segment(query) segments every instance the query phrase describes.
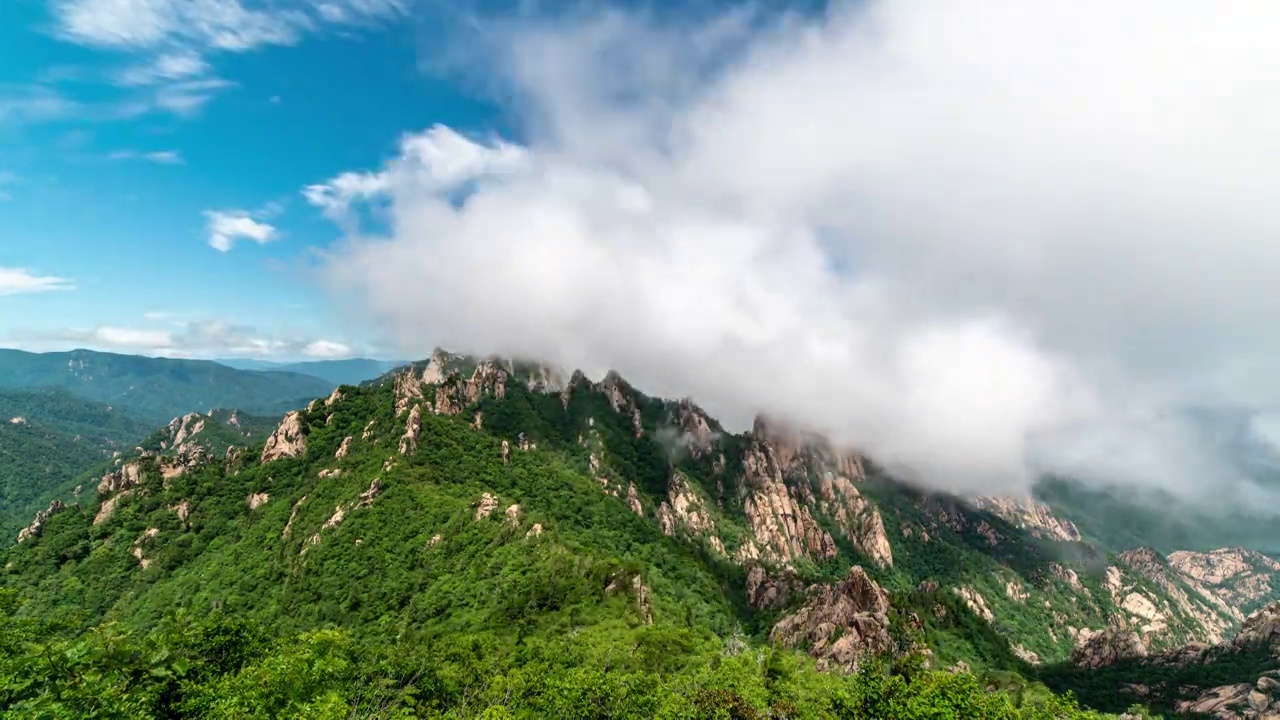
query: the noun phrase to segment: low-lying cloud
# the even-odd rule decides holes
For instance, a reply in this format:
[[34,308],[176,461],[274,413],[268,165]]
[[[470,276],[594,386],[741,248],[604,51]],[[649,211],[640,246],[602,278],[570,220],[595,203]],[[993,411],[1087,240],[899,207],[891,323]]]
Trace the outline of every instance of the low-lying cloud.
[[[558,23],[490,20],[478,45],[524,123],[520,143],[436,127],[406,137],[395,160],[306,189],[306,195],[352,234],[331,252],[325,268],[334,291],[356,301],[399,350],[424,356],[432,347],[543,358],[598,374],[611,367],[652,394],[692,396],[733,429],[763,411],[821,430],[939,488],[986,493],[1024,490],[1039,472],[1069,472],[1101,481],[1216,493],[1248,483],[1211,446],[1188,435],[1176,412],[1189,405],[1280,406],[1280,335],[1273,331],[1274,286],[1280,275],[1280,133],[1280,47],[1272,37],[1280,6],[1261,0],[1222,5],[1184,1],[1037,3],[991,0],[965,4],[906,2],[835,3],[825,16],[748,23],[740,13],[674,29],[622,12]],[[364,235],[354,206],[374,200],[390,231]]]

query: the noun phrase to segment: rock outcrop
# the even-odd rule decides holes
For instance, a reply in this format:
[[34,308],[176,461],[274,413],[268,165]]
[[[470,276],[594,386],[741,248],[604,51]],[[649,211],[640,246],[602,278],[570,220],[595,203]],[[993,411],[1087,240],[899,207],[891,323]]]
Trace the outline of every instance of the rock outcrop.
[[43,530],[45,523],[53,516],[63,511],[68,507],[60,500],[55,499],[51,501],[47,509],[38,511],[35,515],[33,520],[27,527],[20,530],[17,537],[17,542],[22,543],[39,537]]
[[134,488],[141,484],[144,478],[143,468],[140,462],[133,461],[125,464],[117,470],[104,475],[97,488],[98,494],[119,493]]
[[269,501],[269,494],[265,493],[252,493],[246,497],[246,504],[250,510],[255,510],[264,505]]
[[843,582],[814,589],[812,596],[799,610],[776,623],[770,634],[770,641],[787,648],[804,648],[818,660],[819,668],[855,672],[862,661],[870,656],[889,652],[893,645],[889,632],[889,599],[887,593],[868,577],[862,567],[854,566]]
[[1056,517],[1048,506],[1029,498],[999,497],[980,497],[973,500],[975,505],[1000,517],[1012,525],[1028,532],[1034,537],[1067,542],[1078,542],[1082,539],[1079,531],[1071,521]]
[[1229,645],[1232,649],[1237,650],[1260,647],[1269,647],[1275,656],[1280,657],[1280,600],[1270,604],[1252,614],[1245,620],[1236,634],[1230,641]]
[[[726,550],[721,540],[716,534],[716,525],[701,497],[696,492],[682,473],[676,471],[669,481],[667,500],[661,503],[657,511],[657,517],[662,533],[673,537],[677,530],[682,530],[695,537],[705,538],[706,542],[717,552],[724,554]],[[630,485],[628,499],[634,495],[634,485]]]
[[1147,646],[1136,632],[1124,630],[1117,627],[1109,627],[1101,631],[1081,630],[1077,637],[1076,644],[1072,651],[1071,662],[1078,667],[1087,668],[1098,668],[1107,666],[1121,660],[1133,659],[1146,657],[1148,653]]
[[293,411],[285,415],[280,425],[267,440],[262,453],[261,461],[265,463],[285,457],[294,458],[304,456],[307,448],[306,433],[302,421],[301,412]]
[[406,422],[405,431],[400,440],[399,445],[399,451],[402,456],[416,451],[419,435],[420,437],[422,423],[420,406],[415,405],[410,412]]
[[1280,562],[1255,551],[1239,548],[1225,548],[1207,552],[1178,551],[1168,555],[1168,563],[1185,578],[1195,583],[1230,607],[1246,613],[1280,596]]
[[757,418],[742,460],[747,496],[743,504],[760,556],[773,562],[790,564],[802,556],[819,561],[833,557],[837,552],[834,540],[818,523],[814,515],[815,511],[830,517],[844,534],[863,554],[882,567],[892,566],[892,549],[879,511],[860,494],[854,483],[865,476],[859,455],[836,450],[821,438],[794,430],[763,418]]
[[335,459],[341,459],[349,455],[351,443],[353,438],[350,436],[346,436],[340,444],[334,455]]
[[498,501],[497,497],[487,492],[482,494],[481,498],[477,505],[474,518],[477,521],[488,518],[493,511],[498,505]]
[[[1199,627],[1194,633],[1196,639],[1211,643],[1219,643],[1235,625],[1244,619],[1238,608],[1226,602],[1217,594],[1203,585],[1200,579],[1184,574],[1152,548],[1138,548],[1119,554],[1118,559],[1130,569],[1156,585],[1173,605],[1168,608],[1165,601],[1136,588],[1125,593],[1118,603],[1122,609],[1130,614],[1132,620],[1142,624],[1144,635],[1157,634],[1172,623],[1175,609],[1198,623]],[[1118,599],[1119,593],[1113,593],[1113,599]]]

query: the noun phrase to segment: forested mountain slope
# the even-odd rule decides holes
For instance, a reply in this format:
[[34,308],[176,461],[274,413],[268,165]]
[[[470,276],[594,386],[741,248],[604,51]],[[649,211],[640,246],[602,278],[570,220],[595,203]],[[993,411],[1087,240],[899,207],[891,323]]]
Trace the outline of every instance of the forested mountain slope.
[[[691,402],[647,398],[612,373],[600,382],[534,365],[438,354],[371,385],[340,389],[285,417],[264,444],[215,453],[179,438],[184,427],[226,428],[228,420],[180,418],[78,499],[48,515],[2,558],[13,632],[38,636],[50,647],[109,621],[135,642],[188,645],[206,641],[168,629],[176,612],[215,636],[231,624],[268,638],[238,661],[215,667],[186,694],[140,699],[214,715],[199,683],[229,683],[247,694],[261,663],[328,653],[371,664],[365,642],[396,647],[422,664],[404,677],[358,671],[299,691],[299,697],[327,688],[344,711],[374,682],[410,714],[548,713],[561,696],[609,686],[612,696],[588,701],[614,710],[561,716],[654,716],[658,705],[622,711],[628,693],[689,711],[679,717],[762,717],[775,704],[808,708],[800,717],[864,717],[869,703],[947,692],[944,680],[919,668],[967,664],[992,687],[1021,688],[1041,663],[1091,663],[1089,652],[1108,628],[1131,628],[1146,651],[1229,633],[1241,620],[1211,592],[1194,586],[1159,557],[1110,557],[1075,539],[1065,526],[997,499],[977,503],[917,491],[884,475],[869,459],[762,418],[748,434],[729,434]],[[914,714],[898,705],[894,717],[1040,717],[1045,695],[1017,690],[987,714]],[[883,662],[897,677],[864,671],[852,682],[823,679]],[[972,706],[982,689],[976,685],[956,694]],[[912,682],[916,690],[856,684]]]
[[299,407],[310,398],[327,394],[335,385],[323,379],[294,373],[237,370],[209,361],[140,357],[82,350],[39,354],[0,349],[0,389],[60,388],[74,396],[106,403],[119,410],[156,425],[168,422],[170,418],[191,412],[234,407],[248,413],[271,415]]

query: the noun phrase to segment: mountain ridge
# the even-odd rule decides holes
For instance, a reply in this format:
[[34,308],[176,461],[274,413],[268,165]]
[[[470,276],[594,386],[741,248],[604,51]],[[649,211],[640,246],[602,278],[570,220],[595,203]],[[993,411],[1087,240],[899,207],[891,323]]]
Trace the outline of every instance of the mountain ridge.
[[[870,459],[762,418],[745,434],[730,434],[691,401],[649,398],[612,372],[597,382],[536,363],[472,358],[440,352],[362,387],[344,386],[285,416],[266,440],[222,455],[183,450],[177,435],[200,420],[177,418],[166,443],[125,459],[99,482],[98,495],[43,519],[38,535],[7,552],[5,583],[27,599],[28,610],[56,617],[86,612],[88,621],[109,616],[149,628],[176,608],[203,616],[214,608],[292,633],[335,624],[375,638],[418,634],[435,639],[474,635],[505,654],[517,639],[581,631],[610,647],[626,634],[654,626],[719,645],[745,631],[748,641],[791,648],[830,670],[857,670],[882,654],[923,655],[931,667],[967,666],[1028,676],[1071,659],[1119,626],[1159,651],[1233,627],[1202,592],[1204,610],[1188,611],[1172,588],[1187,593],[1180,575],[1163,585],[1143,555],[1126,561],[1073,539],[1069,526],[1034,505],[974,502],[911,488],[884,474]],[[50,592],[71,581],[85,590],[74,600]]]

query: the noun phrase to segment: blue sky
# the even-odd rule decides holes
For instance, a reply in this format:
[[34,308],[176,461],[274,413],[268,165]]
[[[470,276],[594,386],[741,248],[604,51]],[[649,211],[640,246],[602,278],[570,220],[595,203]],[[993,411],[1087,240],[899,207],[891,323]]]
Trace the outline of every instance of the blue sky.
[[303,199],[299,190],[352,168],[376,167],[393,153],[401,135],[441,122],[458,129],[486,130],[504,127],[501,111],[422,68],[422,48],[436,30],[405,0],[301,0],[285,3],[219,0],[11,0],[0,5],[0,292],[0,344],[42,350],[86,346],[129,352],[206,355],[265,353],[281,357],[343,353],[380,354],[373,340],[333,309],[308,272],[313,250],[333,242],[340,232]]

